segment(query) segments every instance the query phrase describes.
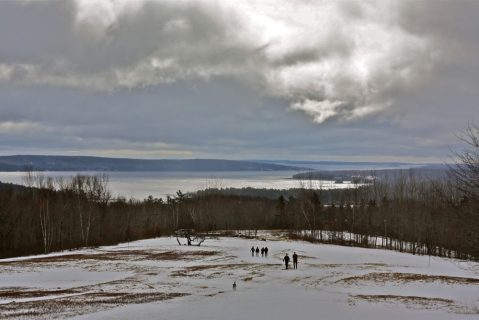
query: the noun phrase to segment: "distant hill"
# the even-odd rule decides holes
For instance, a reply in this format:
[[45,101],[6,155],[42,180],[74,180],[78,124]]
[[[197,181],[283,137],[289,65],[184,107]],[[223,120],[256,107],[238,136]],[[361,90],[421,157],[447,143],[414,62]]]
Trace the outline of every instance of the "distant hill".
[[[430,166],[429,164],[406,163],[402,162],[371,162],[349,161],[309,161],[287,160],[253,160],[254,162],[269,163],[291,166],[304,167],[310,168],[316,171],[327,171],[350,170],[376,170],[399,169],[406,169],[418,167]],[[436,165],[431,163],[431,166],[438,166]]]
[[11,183],[7,183],[0,181],[0,190],[5,189],[17,189],[19,190],[24,189],[27,187],[20,185]]
[[151,160],[139,159],[117,158],[94,157],[86,156],[54,156],[32,155],[16,155],[12,156],[0,156],[0,171],[26,171],[30,170],[39,171],[193,171],[204,172],[209,171],[213,172],[224,171],[294,171],[309,170],[306,168],[297,166],[247,161],[242,161],[211,159],[163,160]]

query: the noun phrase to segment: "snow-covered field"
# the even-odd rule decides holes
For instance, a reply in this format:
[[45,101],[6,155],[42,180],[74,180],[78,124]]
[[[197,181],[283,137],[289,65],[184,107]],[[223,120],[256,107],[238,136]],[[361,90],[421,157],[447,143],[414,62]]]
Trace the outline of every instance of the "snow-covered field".
[[[56,318],[99,319],[295,319],[302,317],[309,319],[479,319],[479,263],[411,255],[388,251],[345,247],[281,240],[271,234],[266,241],[231,238],[207,239],[201,247],[178,246],[175,238],[160,238],[107,247],[33,257],[0,260],[0,319],[47,319]],[[294,250],[300,255],[298,270],[285,270],[281,260],[287,251],[291,256]],[[251,245],[269,248],[269,257],[251,257]],[[231,290],[234,280],[237,284],[237,291]]]

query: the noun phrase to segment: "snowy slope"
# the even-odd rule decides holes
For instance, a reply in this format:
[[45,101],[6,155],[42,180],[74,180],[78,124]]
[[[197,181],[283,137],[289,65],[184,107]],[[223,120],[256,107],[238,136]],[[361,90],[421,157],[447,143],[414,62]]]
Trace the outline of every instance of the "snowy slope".
[[[313,244],[274,239],[270,237],[268,241],[261,241],[232,238],[209,239],[200,247],[178,246],[175,238],[161,238],[134,242],[110,247],[19,259],[0,260],[0,318],[48,319],[53,318],[101,319],[289,319],[300,316],[322,319],[479,319],[479,263],[425,257],[387,251]],[[285,253],[294,251],[300,254],[299,270],[284,270],[281,260]],[[269,257],[252,257],[249,250],[253,246],[269,246]],[[238,283],[237,291],[232,290],[233,281]]]

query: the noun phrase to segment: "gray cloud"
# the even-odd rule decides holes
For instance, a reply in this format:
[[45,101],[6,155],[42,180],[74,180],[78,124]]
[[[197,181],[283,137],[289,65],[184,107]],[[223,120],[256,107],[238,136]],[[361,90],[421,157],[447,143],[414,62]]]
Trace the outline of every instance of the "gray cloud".
[[[2,46],[0,53],[0,80],[7,82],[43,84],[101,90],[149,86],[189,79],[206,79],[219,76],[235,77],[261,90],[266,94],[288,100],[293,109],[305,112],[316,122],[321,123],[329,119],[346,120],[360,118],[383,110],[393,105],[395,98],[424,82],[442,63],[447,51],[448,32],[453,35],[471,27],[458,24],[454,19],[465,12],[477,12],[477,6],[471,0],[464,9],[447,1],[436,3],[431,7],[429,2],[395,1],[300,1],[290,2],[266,0],[236,3],[220,1],[110,1],[79,1],[50,1],[2,2],[0,12],[0,39]],[[449,30],[441,20],[447,18],[452,6],[453,24]],[[9,31],[15,29],[15,36]],[[15,19],[21,15],[26,18]]]
[[[133,88],[197,77],[207,77],[224,74],[238,64],[242,64],[246,54],[239,40],[230,38],[235,35],[233,31],[234,23],[215,6],[193,2],[153,1],[106,1],[100,2],[78,1],[46,1],[19,3],[0,3],[7,9],[2,11],[3,30],[19,30],[20,37],[13,37],[5,31],[0,39],[6,49],[0,52],[0,80],[24,83],[38,83],[107,90],[122,87]],[[3,19],[7,16],[18,16],[26,11],[33,17],[31,25],[27,20]],[[50,8],[52,12],[42,14]]]

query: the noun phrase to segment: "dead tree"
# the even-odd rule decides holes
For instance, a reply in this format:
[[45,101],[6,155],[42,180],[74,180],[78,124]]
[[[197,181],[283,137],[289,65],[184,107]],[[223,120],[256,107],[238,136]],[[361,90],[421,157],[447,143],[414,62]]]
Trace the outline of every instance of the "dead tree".
[[49,204],[48,198],[46,199],[40,199],[39,204],[40,209],[39,212],[40,224],[43,244],[44,252],[45,254],[50,252],[51,246],[53,242],[53,225],[52,220],[50,215]]
[[[200,246],[205,240],[205,235],[198,233],[193,229],[180,229],[175,232],[175,233],[177,241],[180,246],[184,245],[193,246],[191,245]],[[181,238],[186,239],[186,244],[182,244],[180,240]]]
[[458,188],[467,196],[477,201],[479,200],[479,126],[472,123],[466,130],[463,135],[458,138],[465,143],[466,149],[461,152],[453,152],[455,159],[455,164],[449,167],[457,183]]

